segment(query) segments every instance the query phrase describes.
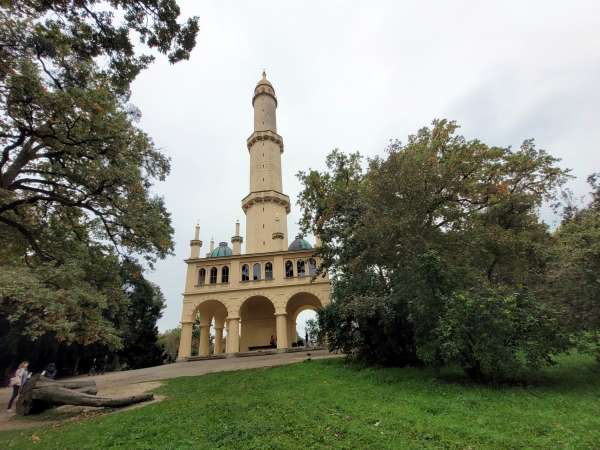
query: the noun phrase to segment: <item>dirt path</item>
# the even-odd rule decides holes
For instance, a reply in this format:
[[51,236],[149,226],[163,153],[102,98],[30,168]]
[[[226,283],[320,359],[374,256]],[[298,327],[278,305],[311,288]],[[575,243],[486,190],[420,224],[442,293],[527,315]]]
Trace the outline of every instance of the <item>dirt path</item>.
[[[285,365],[306,360],[307,352],[298,352],[262,356],[242,357],[177,363],[141,369],[107,373],[103,375],[76,377],[72,379],[82,378],[95,380],[98,388],[98,395],[117,396],[141,393],[155,389],[161,385],[157,381],[184,376],[196,376],[209,373]],[[100,408],[94,408],[65,406],[55,409],[41,417],[24,417],[15,416],[14,411],[8,412],[4,409],[10,397],[10,388],[1,388],[0,393],[0,404],[2,408],[0,415],[0,431],[29,428],[44,425],[59,423],[66,420],[75,420],[82,417],[97,414]],[[337,356],[324,350],[311,352],[311,357],[315,359]]]

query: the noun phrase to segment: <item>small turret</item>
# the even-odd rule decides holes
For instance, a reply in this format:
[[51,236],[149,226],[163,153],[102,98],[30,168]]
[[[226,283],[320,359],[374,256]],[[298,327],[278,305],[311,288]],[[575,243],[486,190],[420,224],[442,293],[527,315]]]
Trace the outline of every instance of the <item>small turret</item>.
[[209,249],[209,251],[206,255],[206,257],[210,257],[210,256],[213,251],[215,247],[215,244],[214,237],[211,237]]
[[239,220],[237,220],[235,226],[235,234],[236,235],[232,236],[231,241],[233,249],[233,255],[240,255],[241,253],[241,245],[243,242],[243,237],[240,236],[240,225]]
[[191,252],[190,257],[191,259],[199,258],[202,245],[202,241],[200,239],[200,227],[198,223],[195,225],[194,239],[190,241]]

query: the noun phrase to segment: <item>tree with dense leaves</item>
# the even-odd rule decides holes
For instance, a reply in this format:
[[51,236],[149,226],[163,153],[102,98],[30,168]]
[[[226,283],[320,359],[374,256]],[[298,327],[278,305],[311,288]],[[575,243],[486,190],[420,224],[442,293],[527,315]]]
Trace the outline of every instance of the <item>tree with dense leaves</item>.
[[[385,157],[374,157],[364,168],[359,154],[346,155],[336,150],[327,157],[327,171],[300,173],[299,178],[305,186],[298,199],[304,213],[301,222],[303,229],[319,235],[323,243],[320,252],[324,269],[333,274],[333,304],[321,314],[323,328],[331,347],[373,362],[401,365],[422,362],[436,365],[450,363],[449,354],[441,351],[446,342],[440,340],[440,327],[453,297],[460,294],[483,299],[478,290],[491,289],[504,298],[519,289],[537,284],[542,277],[548,255],[546,249],[551,237],[546,227],[539,219],[537,211],[543,201],[552,199],[555,191],[565,180],[567,173],[556,166],[557,160],[527,140],[516,152],[509,148],[491,147],[477,140],[468,141],[456,133],[456,123],[440,120],[410,136],[407,145],[392,141]],[[564,348],[561,340],[559,345],[549,344],[547,353]],[[528,350],[514,346],[513,352]]]
[[181,327],[176,327],[176,328],[168,330],[159,334],[158,342],[162,349],[165,355],[166,359],[170,362],[176,361],[178,353],[180,339],[181,333]]
[[540,290],[551,299],[553,307],[561,311],[564,323],[571,331],[579,334],[583,339],[582,343],[587,344],[600,357],[600,206],[600,174],[594,174],[587,178],[592,188],[591,201],[583,209],[571,204],[566,208],[562,222],[554,234],[555,240],[547,282]]
[[[169,161],[138,126],[139,112],[128,103],[131,81],[154,60],[154,55],[138,53],[140,48],[166,55],[171,63],[188,59],[198,33],[198,20],[194,16],[183,23],[178,21],[180,12],[175,0],[0,0],[0,320],[9,327],[8,334],[30,339],[51,336],[60,343],[82,346],[99,345],[118,350],[123,344],[123,312],[128,310],[128,295],[120,275],[123,264],[136,264],[139,257],[148,266],[172,252],[172,226],[163,199],[150,192],[154,183],[164,179],[169,172]],[[147,285],[143,289],[150,304],[158,305],[156,289],[151,294]]]
[[162,316],[162,312],[165,306],[165,299],[159,287],[144,278],[141,267],[137,264],[127,263],[123,265],[122,274],[124,285],[124,289],[128,299],[127,305],[126,322],[123,335],[123,348],[119,351],[120,363],[126,363],[128,367],[140,368],[161,364],[163,351],[158,342],[158,335],[157,320]]

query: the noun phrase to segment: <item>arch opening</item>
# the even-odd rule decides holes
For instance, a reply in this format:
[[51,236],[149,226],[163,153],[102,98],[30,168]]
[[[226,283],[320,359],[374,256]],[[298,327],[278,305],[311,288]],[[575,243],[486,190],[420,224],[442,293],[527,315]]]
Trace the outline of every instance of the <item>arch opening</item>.
[[[316,312],[322,308],[322,304],[318,297],[313,294],[305,292],[301,292],[292,296],[287,303],[286,309],[288,321],[288,342],[291,347],[301,346],[306,344],[306,333],[307,321],[311,319],[316,320]],[[312,333],[309,330],[309,340],[311,344],[313,341],[311,334],[315,334],[313,329]],[[314,340],[316,341],[316,335]]]
[[261,296],[253,296],[244,301],[240,308],[241,329],[240,338],[240,352],[273,348],[273,339],[276,339],[276,331],[275,308],[272,302],[267,297]]
[[192,347],[191,356],[206,356],[212,354],[222,353],[225,349],[222,336],[217,344],[217,329],[223,329],[227,314],[227,310],[224,304],[217,300],[207,300],[198,305],[193,313],[194,323],[192,331]]

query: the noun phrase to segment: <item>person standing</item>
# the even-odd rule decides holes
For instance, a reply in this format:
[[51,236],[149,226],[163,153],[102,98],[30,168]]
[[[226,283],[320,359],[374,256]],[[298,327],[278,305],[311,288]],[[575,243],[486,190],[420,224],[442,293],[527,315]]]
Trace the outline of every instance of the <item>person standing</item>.
[[23,361],[18,367],[14,375],[10,380],[9,385],[13,387],[13,391],[6,410],[11,410],[14,401],[17,397],[21,388],[27,380],[29,375],[28,368],[28,361]]

